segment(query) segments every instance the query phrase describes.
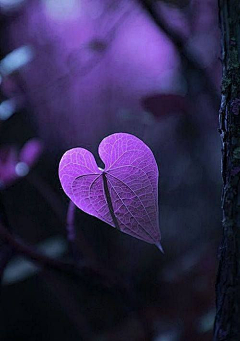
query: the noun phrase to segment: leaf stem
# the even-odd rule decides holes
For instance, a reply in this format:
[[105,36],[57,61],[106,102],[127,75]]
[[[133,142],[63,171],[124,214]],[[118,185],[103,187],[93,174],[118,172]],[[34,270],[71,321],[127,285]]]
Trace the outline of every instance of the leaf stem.
[[104,190],[106,198],[110,213],[116,229],[120,230],[120,228],[118,222],[118,221],[114,212],[113,206],[109,190],[107,180],[106,173],[104,172],[102,173],[103,177]]

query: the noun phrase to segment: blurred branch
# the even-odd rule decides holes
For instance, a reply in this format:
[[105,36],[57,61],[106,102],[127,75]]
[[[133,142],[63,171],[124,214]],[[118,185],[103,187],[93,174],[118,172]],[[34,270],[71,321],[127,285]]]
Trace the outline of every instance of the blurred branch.
[[9,245],[3,244],[4,245],[0,245],[0,283],[2,280],[3,274],[6,267],[8,263],[9,262],[13,255],[13,251]]
[[[8,263],[12,257],[13,255],[13,251],[11,247],[8,244],[4,243],[1,245],[0,246],[0,282],[2,281],[2,277],[5,269]],[[9,225],[4,205],[3,205],[1,197],[0,198],[0,223],[3,222],[7,227],[9,231]]]
[[39,176],[33,172],[32,172],[27,175],[26,179],[30,184],[30,185],[34,187],[51,208],[52,210],[61,222],[64,222],[66,214],[65,215],[66,210],[62,202],[58,196],[51,187],[50,185]]
[[[0,222],[0,239],[11,247],[12,250],[16,253],[24,256],[31,260],[39,266],[45,269],[54,270],[60,273],[71,276],[71,277],[80,279],[88,285],[95,287],[99,287],[121,298],[123,305],[129,310],[135,311],[139,309],[139,305],[135,297],[135,294],[130,289],[123,279],[101,268],[94,267],[86,264],[79,266],[48,257],[33,250],[33,248],[16,239],[14,236],[9,233],[4,225]],[[146,323],[144,315],[139,312],[137,315],[141,323],[146,336],[151,334],[150,328]],[[151,340],[147,336],[147,340]]]
[[[38,175],[31,172],[26,178],[29,183],[36,189],[46,202],[52,209],[58,218],[61,224],[65,227],[66,213],[66,209],[59,197],[54,191],[49,184],[45,181]],[[67,227],[68,239],[70,242],[70,234],[74,232],[74,242],[75,246],[71,245],[72,256],[73,254],[73,248],[76,256],[77,248],[88,261],[92,263],[96,263],[96,257],[91,247],[87,241],[81,229],[78,229],[78,237],[74,225],[74,220],[73,211],[71,211],[71,215],[68,211],[67,215],[69,214],[70,216],[67,217]],[[71,229],[71,233],[69,233],[69,229]],[[73,244],[72,240],[70,244]],[[79,259],[79,255],[77,258]]]
[[150,16],[154,22],[158,27],[171,41],[179,53],[183,61],[188,67],[197,72],[199,77],[204,85],[205,88],[211,96],[211,98],[215,108],[218,108],[220,99],[217,90],[214,85],[207,73],[205,69],[201,64],[195,57],[191,52],[191,51],[186,48],[186,42],[184,38],[180,34],[170,27],[161,15],[155,8],[154,1],[150,0],[138,0],[142,7]]
[[46,256],[36,252],[33,249],[17,239],[12,235],[9,233],[5,226],[1,223],[0,224],[0,238],[6,243],[7,243],[18,253],[26,256],[36,263],[42,267],[44,267],[51,268],[55,270],[62,271],[72,274],[76,274],[78,270],[76,266],[72,264],[59,261],[55,259],[50,258]]
[[109,290],[113,286],[117,285],[116,279],[111,276],[107,273],[94,267],[89,264],[83,263],[79,266],[69,262],[65,262],[55,259],[49,257],[45,255],[39,253],[33,250],[33,248],[27,245],[9,233],[5,226],[0,222],[0,239],[4,242],[8,244],[17,254],[20,254],[28,258],[41,267],[54,270],[80,279],[92,284],[99,284]]

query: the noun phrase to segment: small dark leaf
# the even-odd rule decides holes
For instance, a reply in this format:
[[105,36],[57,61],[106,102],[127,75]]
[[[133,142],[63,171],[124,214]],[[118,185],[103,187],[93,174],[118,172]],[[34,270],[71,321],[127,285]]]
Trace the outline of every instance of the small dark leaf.
[[187,106],[187,102],[184,96],[173,94],[155,94],[157,95],[153,95],[146,97],[142,98],[141,102],[143,107],[146,111],[150,111],[156,118],[158,118],[172,114],[181,113],[186,113],[188,110]]

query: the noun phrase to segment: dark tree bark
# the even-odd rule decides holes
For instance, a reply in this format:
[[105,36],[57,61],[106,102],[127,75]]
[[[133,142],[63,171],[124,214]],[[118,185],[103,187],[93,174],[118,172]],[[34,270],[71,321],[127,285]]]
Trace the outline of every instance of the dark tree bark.
[[220,132],[222,140],[222,167],[223,189],[222,198],[223,220],[223,237],[222,244],[220,248],[220,261],[216,286],[216,299],[217,307],[214,331],[214,341],[226,340],[231,341],[236,341],[240,340],[240,0],[219,0],[219,6],[220,20],[222,35],[222,61],[223,65],[222,98],[220,112]]

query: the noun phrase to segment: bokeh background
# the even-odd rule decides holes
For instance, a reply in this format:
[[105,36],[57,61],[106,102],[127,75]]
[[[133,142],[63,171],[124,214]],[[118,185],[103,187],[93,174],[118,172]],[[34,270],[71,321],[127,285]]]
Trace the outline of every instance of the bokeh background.
[[[68,274],[40,268],[24,257],[8,251],[8,247],[3,241],[0,245],[2,283],[0,301],[0,341],[81,340],[104,341],[143,340],[166,341],[211,341],[215,310],[215,297],[214,288],[217,269],[217,251],[221,236],[221,147],[218,132],[218,109],[220,102],[221,61],[217,0],[155,0],[153,14],[147,9],[151,1],[117,0],[0,0],[0,197],[8,227],[12,234],[43,254],[66,261],[73,261],[66,230],[68,199],[61,188],[57,172],[60,158],[68,148],[79,146],[89,149],[98,159],[97,148],[100,141],[109,134],[116,132],[128,132],[141,138],[153,151],[160,169],[159,190],[160,224],[165,255],[154,246],[120,233],[102,222],[78,210],[76,214],[76,239],[79,267],[83,264],[94,264],[95,269],[107,274],[104,284],[91,272],[78,279]],[[117,285],[112,286],[108,279],[109,273],[112,278],[117,278]]]

